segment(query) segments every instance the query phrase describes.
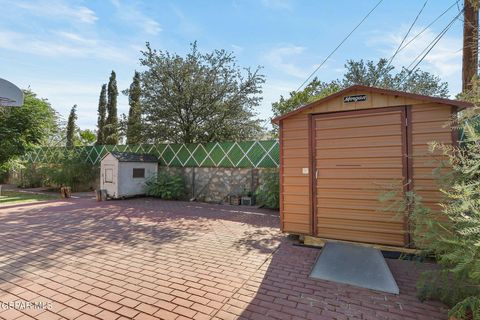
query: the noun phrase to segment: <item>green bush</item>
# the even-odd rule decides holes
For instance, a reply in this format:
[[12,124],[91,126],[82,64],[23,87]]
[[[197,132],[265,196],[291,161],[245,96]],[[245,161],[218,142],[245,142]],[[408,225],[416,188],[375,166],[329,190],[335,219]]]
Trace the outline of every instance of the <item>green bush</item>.
[[0,184],[2,184],[6,183],[6,182],[8,178],[8,172],[4,170],[3,171],[1,167],[0,169]]
[[3,175],[4,182],[8,178],[10,173],[17,173],[9,180],[13,183],[22,188],[32,188],[44,186],[43,185],[44,178],[42,170],[42,166],[38,164],[34,164],[15,158],[0,166],[0,175]]
[[279,209],[279,202],[280,194],[279,192],[280,188],[279,179],[279,175],[278,170],[274,169],[265,169],[261,174],[260,180],[261,182],[255,193],[256,193],[256,199],[258,203],[266,207],[273,209]]
[[44,177],[42,167],[35,164],[27,163],[21,170],[19,187],[24,188],[35,188],[43,186]]
[[43,185],[54,186],[68,186],[72,188],[72,191],[82,191],[82,189],[91,184],[99,175],[99,169],[97,165],[93,165],[85,161],[84,157],[80,155],[72,149],[65,152],[57,164],[46,164],[41,167],[42,176],[44,177]]
[[170,200],[174,200],[181,199],[185,194],[185,184],[183,176],[180,174],[172,174],[165,172],[159,172],[157,175],[147,180],[146,185],[146,194],[150,196],[157,197],[163,199]]

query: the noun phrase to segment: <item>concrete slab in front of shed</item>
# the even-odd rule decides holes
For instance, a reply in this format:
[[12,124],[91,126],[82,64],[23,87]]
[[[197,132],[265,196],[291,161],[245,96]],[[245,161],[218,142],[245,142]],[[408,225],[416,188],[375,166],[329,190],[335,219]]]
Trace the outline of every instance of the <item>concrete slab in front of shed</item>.
[[356,286],[390,293],[399,294],[399,289],[393,276],[380,250],[374,248],[366,247],[343,243],[331,242],[327,242],[323,248],[311,272],[310,277],[318,279],[327,280]]

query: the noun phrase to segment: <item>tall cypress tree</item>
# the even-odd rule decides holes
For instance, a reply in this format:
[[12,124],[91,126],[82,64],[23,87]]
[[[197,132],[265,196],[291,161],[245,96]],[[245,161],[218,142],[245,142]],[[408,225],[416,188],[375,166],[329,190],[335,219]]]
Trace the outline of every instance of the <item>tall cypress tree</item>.
[[74,105],[71,110],[68,119],[66,131],[66,146],[69,147],[73,147],[74,145],[74,139],[75,131],[76,127],[75,122],[77,119],[76,111],[77,105]]
[[140,97],[141,93],[140,80],[140,73],[136,71],[135,72],[132,82],[128,91],[129,99],[129,105],[130,105],[128,117],[127,128],[126,137],[127,135],[127,144],[140,144],[142,141],[141,132],[142,134],[141,121],[141,112]]
[[101,90],[98,107],[98,111],[97,132],[97,137],[96,144],[99,145],[105,144],[105,126],[106,122],[107,102],[107,95],[106,97],[107,85],[103,83]]
[[107,92],[108,97],[107,106],[108,115],[106,120],[105,131],[106,134],[104,138],[105,140],[105,144],[113,145],[118,144],[119,138],[118,128],[117,105],[117,100],[118,92],[116,79],[116,75],[114,71],[112,71],[109,80]]

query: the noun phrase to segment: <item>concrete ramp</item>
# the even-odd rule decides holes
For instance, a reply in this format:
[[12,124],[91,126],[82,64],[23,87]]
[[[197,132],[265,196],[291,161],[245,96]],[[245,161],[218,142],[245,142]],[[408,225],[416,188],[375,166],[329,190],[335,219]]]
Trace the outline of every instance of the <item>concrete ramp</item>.
[[310,277],[312,278],[332,281],[356,286],[395,294],[399,294],[399,289],[380,250],[372,248],[337,242],[327,242],[323,248],[311,272]]

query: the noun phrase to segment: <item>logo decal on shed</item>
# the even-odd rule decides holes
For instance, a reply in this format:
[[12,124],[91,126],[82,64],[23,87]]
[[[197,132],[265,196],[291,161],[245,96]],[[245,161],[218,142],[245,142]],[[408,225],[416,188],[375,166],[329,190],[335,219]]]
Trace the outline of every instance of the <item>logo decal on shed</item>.
[[345,104],[346,103],[357,102],[362,102],[367,100],[367,95],[363,94],[361,95],[354,95],[344,96],[343,100]]

